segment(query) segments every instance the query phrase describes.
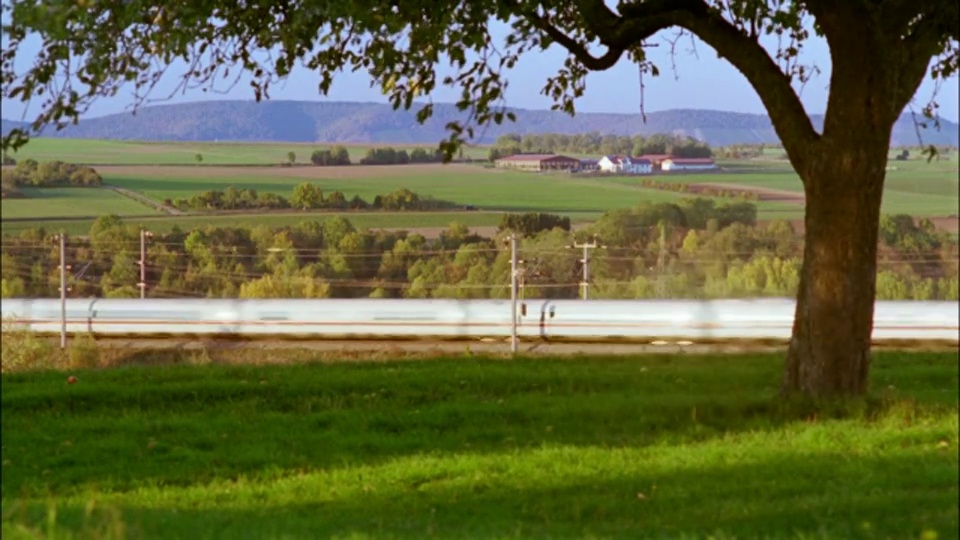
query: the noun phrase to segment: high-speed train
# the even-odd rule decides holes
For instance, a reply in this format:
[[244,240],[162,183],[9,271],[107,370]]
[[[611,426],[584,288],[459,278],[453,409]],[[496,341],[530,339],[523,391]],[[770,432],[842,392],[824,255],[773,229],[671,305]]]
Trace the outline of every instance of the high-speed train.
[[[206,299],[69,299],[66,303],[66,329],[69,334],[90,333],[96,337],[132,337],[199,336],[240,339],[262,337],[324,339],[475,339],[509,337],[512,333],[512,306],[510,300],[322,299],[258,300]],[[701,342],[736,340],[788,340],[792,331],[795,304],[793,299],[768,298],[733,300],[522,300],[517,307],[517,335],[525,341],[536,340],[580,341],[619,340],[631,341],[682,340]],[[960,342],[960,316],[957,302],[877,301],[875,309],[873,340]],[[1,302],[4,328],[56,334],[61,331],[61,304],[59,299],[6,299]]]

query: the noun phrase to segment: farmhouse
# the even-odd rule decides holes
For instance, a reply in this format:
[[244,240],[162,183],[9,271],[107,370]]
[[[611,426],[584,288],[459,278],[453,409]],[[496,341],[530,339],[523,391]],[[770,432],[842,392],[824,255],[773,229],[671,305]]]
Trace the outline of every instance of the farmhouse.
[[581,167],[581,162],[577,159],[555,154],[517,154],[494,161],[497,168],[506,168],[527,171],[575,170]]
[[638,157],[637,159],[645,159],[650,161],[654,170],[662,170],[662,164],[664,161],[674,159],[674,156],[671,154],[645,154]]
[[663,171],[693,171],[712,170],[716,169],[716,165],[713,159],[709,158],[672,158],[662,161],[661,166]]
[[621,156],[604,156],[598,162],[598,169],[605,172],[616,173],[641,174],[652,174],[653,164],[649,159]]

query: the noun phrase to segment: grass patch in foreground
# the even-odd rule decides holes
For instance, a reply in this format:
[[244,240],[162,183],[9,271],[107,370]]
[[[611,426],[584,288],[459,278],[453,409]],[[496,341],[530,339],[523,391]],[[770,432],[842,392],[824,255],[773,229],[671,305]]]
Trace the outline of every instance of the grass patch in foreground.
[[44,531],[51,515],[60,533],[122,526],[130,538],[507,537],[604,537],[881,538],[958,537],[958,368],[955,354],[886,354],[877,354],[871,380],[878,396],[863,405],[817,411],[799,404],[784,405],[775,397],[782,361],[772,355],[497,361],[472,358],[401,362],[306,364],[286,366],[154,366],[78,372],[79,384],[66,385],[64,372],[6,375],[2,377],[3,536],[14,539],[23,527]]

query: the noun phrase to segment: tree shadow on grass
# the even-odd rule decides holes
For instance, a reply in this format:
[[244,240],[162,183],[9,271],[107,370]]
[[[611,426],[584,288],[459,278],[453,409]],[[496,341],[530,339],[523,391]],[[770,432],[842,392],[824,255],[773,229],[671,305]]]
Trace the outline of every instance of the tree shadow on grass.
[[[3,397],[3,495],[82,492],[94,486],[104,490],[126,490],[146,485],[187,486],[245,477],[378,466],[408,456],[491,455],[549,447],[636,449],[700,443],[744,433],[783,430],[790,424],[839,418],[867,419],[890,413],[891,406],[904,407],[897,414],[915,418],[931,407],[880,399],[836,408],[780,400],[776,394],[781,358],[759,354],[730,361],[715,357],[654,357],[559,361],[531,360],[504,361],[468,359],[377,364],[302,365],[280,367],[228,366],[118,369],[80,374],[81,384],[66,386],[60,373],[39,378],[5,377]],[[940,406],[956,407],[956,367],[934,362],[900,373],[896,382],[909,392],[953,377],[953,390]],[[886,381],[882,361],[877,378]]]
[[[100,501],[122,508],[122,520],[133,538],[397,538],[550,538],[667,538],[712,536],[726,538],[918,538],[923,530],[933,530],[942,538],[957,538],[957,462],[935,452],[915,451],[886,456],[851,456],[837,453],[777,454],[725,464],[716,460],[698,464],[657,456],[556,477],[531,470],[528,477],[505,468],[489,473],[497,457],[488,456],[478,469],[458,467],[456,455],[415,473],[405,470],[402,463],[357,472],[355,480],[338,477],[293,477],[259,486],[222,486],[212,494],[173,493],[144,507],[139,500]],[[60,507],[56,516],[67,529],[77,530],[83,522],[83,504]],[[6,509],[14,521],[39,525],[44,519],[42,503],[22,512]],[[550,461],[564,456],[545,453],[529,457],[529,465],[551,468]]]

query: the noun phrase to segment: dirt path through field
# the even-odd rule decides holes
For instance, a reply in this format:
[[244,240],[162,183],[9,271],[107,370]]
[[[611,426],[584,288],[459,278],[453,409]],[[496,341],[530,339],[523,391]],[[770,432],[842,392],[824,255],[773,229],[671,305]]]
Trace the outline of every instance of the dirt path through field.
[[111,190],[121,195],[132,199],[140,203],[154,208],[169,215],[174,216],[183,215],[183,212],[175,208],[166,206],[137,192],[133,191],[117,186],[107,184],[103,184],[103,188]]

